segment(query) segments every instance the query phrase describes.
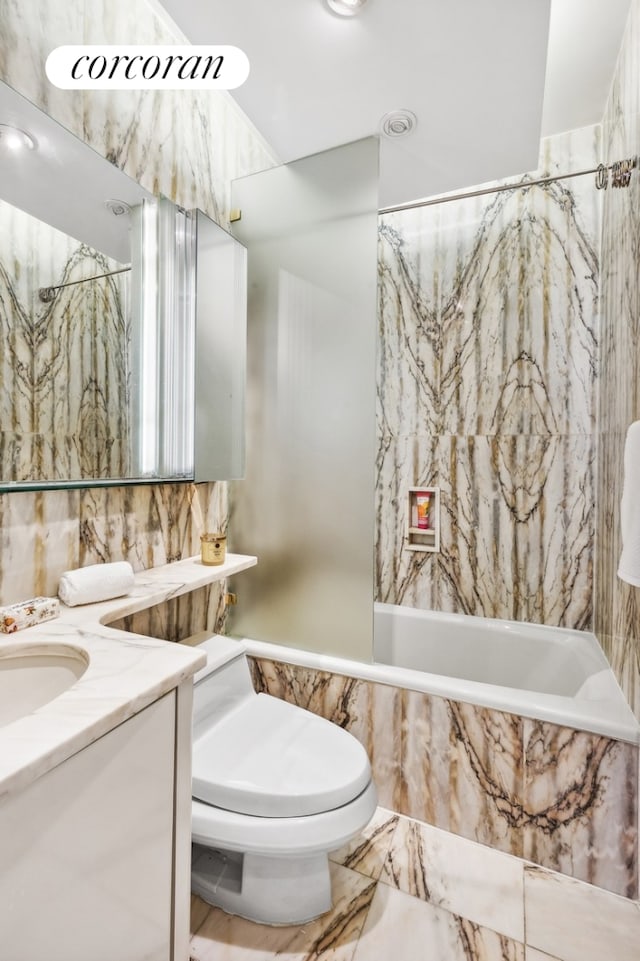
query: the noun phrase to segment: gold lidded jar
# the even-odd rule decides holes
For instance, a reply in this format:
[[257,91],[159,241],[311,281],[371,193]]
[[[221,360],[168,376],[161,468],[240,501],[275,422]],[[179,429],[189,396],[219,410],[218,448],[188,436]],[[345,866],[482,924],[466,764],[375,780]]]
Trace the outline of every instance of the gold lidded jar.
[[226,535],[218,533],[205,533],[201,535],[201,559],[203,564],[212,566],[224,563],[226,552]]

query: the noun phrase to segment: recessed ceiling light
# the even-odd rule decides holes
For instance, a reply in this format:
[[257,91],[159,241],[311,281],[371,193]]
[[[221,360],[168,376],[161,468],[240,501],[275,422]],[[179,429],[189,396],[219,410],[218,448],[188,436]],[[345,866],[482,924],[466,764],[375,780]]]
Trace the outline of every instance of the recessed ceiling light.
[[358,14],[365,5],[368,0],[326,0],[328,6],[333,12],[342,16],[352,16]]
[[31,135],[19,128],[8,124],[0,124],[0,147],[12,152],[16,152],[26,149],[33,150],[36,146],[36,141]]
[[389,112],[383,116],[380,122],[380,127],[383,134],[390,138],[395,138],[405,136],[412,132],[415,128],[417,124],[417,119],[413,111],[402,109]]

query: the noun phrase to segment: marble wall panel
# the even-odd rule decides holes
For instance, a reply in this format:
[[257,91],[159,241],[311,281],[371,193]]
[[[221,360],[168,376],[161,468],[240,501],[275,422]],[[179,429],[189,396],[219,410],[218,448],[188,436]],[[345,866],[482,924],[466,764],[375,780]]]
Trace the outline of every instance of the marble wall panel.
[[[377,416],[378,421],[376,583],[377,598],[388,602],[580,628],[591,626],[595,397],[596,382],[599,202],[591,177],[389,214],[381,218],[379,254],[380,298],[380,353]],[[442,552],[436,557],[412,554],[403,545],[407,486],[433,484],[441,487]],[[598,128],[586,128],[544,142],[538,175],[594,167],[599,145]]]
[[521,816],[522,800],[524,794],[524,763],[522,745],[522,719],[517,716],[481,708],[455,701],[447,701],[447,710],[451,719],[450,751],[448,760],[449,778],[450,831],[513,854],[522,854]]
[[[623,456],[626,431],[631,423],[640,419],[640,279],[638,269],[640,261],[640,174],[635,171],[628,189],[608,189],[604,194],[602,245],[602,340],[600,354],[601,380],[599,406],[597,517],[596,555],[595,629],[626,696],[636,715],[640,719],[640,590],[617,579],[617,568],[621,550],[620,505],[623,483]],[[633,0],[603,123],[604,155],[608,163],[640,155],[640,60],[640,1]]]
[[525,762],[524,858],[548,866],[553,862],[557,871],[592,883],[631,898],[637,897],[638,846],[637,829],[637,800],[638,750],[635,745],[551,724],[524,719],[523,724]]
[[[120,559],[128,560],[135,570],[143,570],[200,553],[200,534],[204,531],[226,531],[227,505],[227,485],[221,482],[209,484],[172,484],[90,489],[80,492],[80,550],[81,564],[102,563]],[[178,642],[201,630],[224,631],[227,609],[223,601],[227,583],[223,581],[114,622],[112,626],[142,634]]]
[[162,603],[148,609],[110,623],[111,627],[151,637],[159,638],[175,643],[180,643],[191,635],[207,629],[217,633],[223,633],[225,629],[226,615],[227,610],[224,599],[226,581],[223,581]]
[[[56,596],[60,574],[71,568],[119,560],[128,560],[136,572],[200,553],[200,533],[206,530],[224,530],[227,516],[227,484],[220,482],[209,484],[165,484],[34,492],[16,492],[0,495],[0,604],[11,603],[41,594]],[[182,636],[220,623],[220,598],[212,593],[204,609],[207,613],[201,624],[185,602],[180,609],[188,614],[186,625],[180,629],[175,614],[172,621]]]
[[78,524],[80,491],[57,491],[53,492],[19,492],[0,496],[0,604],[13,603],[36,596],[56,596],[60,573],[78,565]]
[[[92,91],[84,100],[83,136],[86,141],[154,194],[163,194],[187,209],[199,207],[221,225],[228,228],[231,180],[273,166],[275,155],[226,92],[199,90],[188,91],[146,90],[142,91]],[[185,41],[175,30],[175,26],[152,12],[146,0],[132,0],[127,5],[106,0],[90,0],[90,15],[85,15],[84,42],[93,43],[141,42],[151,44],[168,44]],[[155,136],[151,142],[147,133],[152,129]]]
[[83,100],[76,91],[61,90],[49,83],[44,70],[44,62],[49,52],[59,45],[83,43],[86,0],[30,0],[29,5],[16,0],[0,0],[0,77],[76,135],[83,137]]
[[316,712],[352,732],[368,750],[381,804],[399,813],[563,873],[627,897],[638,897],[637,783],[638,779],[638,747],[611,739],[421,693],[263,659],[251,659],[255,687]]
[[227,226],[231,180],[273,166],[276,156],[227,93],[203,91],[62,91],[50,85],[43,70],[46,57],[55,46],[71,43],[182,43],[184,38],[158,7],[143,0],[70,0],[30,0],[28,7],[11,0],[0,0],[0,21],[3,27],[0,43],[0,77],[156,195],[161,193],[185,207],[200,207],[222,225]]
[[[586,434],[518,435],[472,437],[407,435],[389,439],[377,485],[378,517],[376,567],[378,598],[385,602],[469,614],[583,628],[590,627],[593,530],[592,521],[595,486],[595,454],[591,436]],[[439,486],[442,551],[435,555],[404,550],[403,514],[407,490],[417,479],[422,484]]]
[[79,522],[80,526],[80,560],[82,565],[107,562],[120,559],[128,560],[135,570],[143,570],[197,554],[200,550],[200,534],[205,530],[224,531],[226,526],[227,492],[225,483],[196,485],[176,483],[170,484],[86,489],[80,492]]

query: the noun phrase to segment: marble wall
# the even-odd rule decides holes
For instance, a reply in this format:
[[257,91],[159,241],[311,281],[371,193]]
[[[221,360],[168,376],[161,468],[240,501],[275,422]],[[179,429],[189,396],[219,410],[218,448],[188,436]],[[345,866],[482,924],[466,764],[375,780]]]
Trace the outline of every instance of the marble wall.
[[[623,457],[626,432],[631,423],[640,418],[640,172],[635,171],[628,189],[607,189],[604,193],[602,248],[602,341],[600,355],[600,395],[598,419],[598,449],[599,475],[597,504],[595,629],[629,703],[640,719],[640,590],[617,579],[617,569],[621,551],[620,504],[623,481]],[[634,0],[603,124],[604,156],[610,162],[640,155],[640,0]]]
[[632,899],[638,894],[638,747],[605,737],[412,691],[264,659],[251,661],[255,686],[330,719],[355,735],[368,750],[381,806]]
[[[130,473],[129,432],[130,337],[126,273],[87,282],[77,282],[121,268],[121,264],[0,200],[0,477],[6,482],[125,477]],[[38,296],[39,288],[68,283],[51,302],[43,303]]]
[[[599,196],[591,176],[386,215],[380,225],[380,352],[377,416],[378,420],[376,590],[378,600],[418,607],[580,628],[591,627],[594,518],[594,449],[597,335]],[[407,487],[440,485],[441,552],[437,554],[411,552],[404,544]],[[595,167],[599,150],[599,127],[590,127],[543,141],[540,168],[529,178]]]
[[[181,40],[146,0],[36,0],[25,5],[14,0],[0,0],[0,77],[156,195],[162,193],[186,208],[199,207],[223,226],[228,226],[231,180],[271,166],[275,158],[228,94],[203,91],[97,91],[83,92],[58,90],[48,83],[44,70],[45,58],[53,47],[67,43],[175,43]],[[60,573],[70,567],[126,558],[139,570],[198,552],[201,530],[225,528],[227,520],[227,484],[171,484],[89,490],[0,494],[0,604],[14,602],[40,593],[55,594]],[[220,593],[213,592],[209,604],[212,619],[220,607]],[[102,313],[105,324],[109,322],[108,311]]]

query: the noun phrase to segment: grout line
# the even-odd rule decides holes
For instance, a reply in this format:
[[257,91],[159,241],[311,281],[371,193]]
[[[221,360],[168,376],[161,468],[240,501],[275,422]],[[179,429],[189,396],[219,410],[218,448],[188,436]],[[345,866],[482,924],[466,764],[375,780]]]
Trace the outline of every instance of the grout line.
[[363,920],[354,943],[353,951],[348,961],[353,961],[365,928],[368,917],[378,890],[379,882],[371,879],[375,887],[372,895],[369,901],[369,905],[364,913]]

